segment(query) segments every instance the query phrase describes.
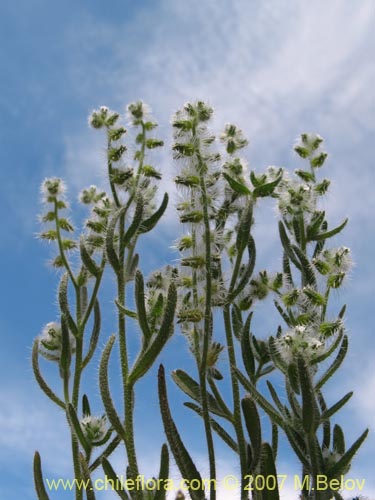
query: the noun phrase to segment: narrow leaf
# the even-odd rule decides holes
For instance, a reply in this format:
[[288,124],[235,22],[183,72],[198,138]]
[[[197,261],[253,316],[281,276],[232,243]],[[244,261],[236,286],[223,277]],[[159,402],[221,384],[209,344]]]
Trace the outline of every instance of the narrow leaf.
[[345,452],[345,440],[344,433],[341,427],[337,424],[335,424],[333,431],[333,447],[339,454],[343,455]]
[[297,363],[298,367],[298,373],[302,395],[302,424],[305,431],[308,435],[314,435],[314,434],[319,422],[319,411],[318,409],[308,365],[302,356],[299,356]]
[[[194,479],[198,484],[202,484],[202,479],[196,467],[182,441],[172,417],[169,406],[168,401],[164,367],[160,364],[158,376],[158,389],[160,406],[164,430],[168,440],[171,449],[178,467],[183,478],[189,480],[189,484]],[[204,491],[189,489],[189,493],[192,499],[193,500],[205,500],[205,495]]]
[[251,191],[249,189],[246,185],[239,182],[231,177],[227,174],[223,172],[223,175],[226,180],[232,189],[232,190],[241,195],[247,195],[247,196],[251,195]]
[[54,392],[49,386],[46,382],[41,374],[39,366],[39,340],[37,337],[34,341],[32,349],[32,366],[35,378],[43,392],[56,404],[60,407],[65,410],[65,404]]
[[137,270],[135,276],[135,299],[138,319],[140,327],[144,336],[144,343],[146,347],[151,339],[152,334],[148,325],[146,309],[145,304],[144,281],[143,276],[140,270]]
[[112,335],[109,339],[106,345],[101,358],[99,370],[99,383],[100,391],[106,413],[109,420],[111,424],[114,429],[120,436],[125,443],[127,439],[124,430],[123,426],[115,408],[110,392],[109,386],[108,375],[108,368],[109,360],[112,348],[115,341],[115,335]]
[[260,473],[263,478],[275,478],[275,485],[271,484],[276,488],[266,488],[268,487],[262,489],[262,500],[279,500],[279,494],[277,480],[277,474],[272,451],[271,446],[267,443],[263,443],[262,446],[261,452]]
[[83,235],[81,235],[80,242],[80,251],[81,259],[84,265],[89,272],[92,276],[97,277],[100,273],[101,269],[100,268],[95,261],[91,256],[85,244],[85,239]]
[[68,274],[64,273],[62,277],[60,282],[58,294],[59,304],[61,311],[64,315],[67,321],[69,328],[75,337],[78,335],[78,329],[72,317],[69,309],[68,298]]
[[[172,378],[179,388],[186,394],[194,400],[201,404],[201,398],[200,387],[198,383],[185,372],[180,369],[172,372]],[[217,401],[212,394],[208,392],[207,395],[209,409],[211,412],[228,420],[231,421],[231,417],[224,409],[220,407]]]
[[129,500],[129,496],[128,495],[122,486],[121,482],[109,461],[104,457],[103,457],[101,461],[101,462],[106,478],[109,478],[112,482],[112,488],[114,484],[115,485],[114,490],[122,500]]
[[255,470],[259,460],[261,452],[261,445],[262,441],[261,430],[261,425],[259,415],[256,406],[255,402],[248,396],[246,396],[242,399],[241,404],[243,413],[246,427],[250,440],[252,447],[252,459],[251,470]]
[[71,427],[73,431],[74,432],[86,453],[87,455],[90,451],[91,447],[84,435],[78,418],[75,410],[73,406],[69,403],[67,408],[69,420]]
[[[161,450],[160,463],[159,475],[159,479],[162,485],[169,477],[169,454],[167,445],[163,443]],[[153,500],[166,500],[166,490],[161,487],[156,490],[155,495]]]
[[284,225],[282,221],[279,221],[279,229],[280,239],[285,252],[288,257],[295,266],[299,269],[301,269],[301,265],[296,256],[294,252],[290,241],[288,236]]
[[94,320],[93,325],[88,351],[82,363],[82,369],[88,364],[92,357],[95,352],[98,342],[100,333],[101,325],[101,316],[99,302],[98,300],[95,300],[94,307]]
[[177,301],[177,292],[174,283],[172,282],[169,287],[168,291],[167,300],[161,325],[159,331],[152,341],[148,346],[146,350],[142,351],[135,362],[128,377],[128,383],[133,384],[139,379],[144,376],[153,364],[173,332],[173,327],[174,317]]
[[336,358],[332,364],[322,376],[319,380],[316,385],[316,389],[321,389],[321,388],[337,370],[343,361],[346,355],[348,348],[348,339],[347,335],[344,335],[341,346]]
[[88,465],[83,454],[81,452],[79,455],[79,460],[81,467],[82,472],[84,481],[85,481],[85,487],[86,499],[89,500],[96,500],[95,491],[92,482]]
[[106,244],[106,254],[109,262],[117,275],[120,271],[120,263],[115,247],[115,233],[116,225],[120,217],[125,214],[127,207],[126,205],[118,210],[113,216],[111,220],[110,220],[108,224],[105,242]]
[[41,464],[41,460],[39,452],[36,451],[34,455],[33,467],[34,473],[34,483],[36,492],[39,500],[49,500],[49,497],[46,491],[44,484],[42,469]]
[[352,459],[366,438],[368,434],[369,430],[367,428],[363,433],[346,452],[341,458],[335,465],[328,469],[327,476],[331,478],[336,477],[342,474],[345,474],[345,472]]
[[[210,420],[210,424],[212,428],[218,435],[235,453],[239,452],[237,443],[235,441],[227,432],[216,420],[211,417]],[[201,407],[193,403],[189,402],[185,402],[184,405],[189,408],[196,412],[196,413],[202,417],[203,413]]]
[[86,394],[84,394],[82,398],[82,411],[83,415],[88,416],[90,416],[91,415],[91,411],[88,398]]
[[167,193],[165,193],[161,204],[157,211],[151,216],[147,219],[143,221],[139,229],[140,233],[144,233],[148,232],[154,228],[160,219],[163,215],[167,207],[169,198]]
[[234,368],[234,371],[238,379],[243,386],[250,394],[263,410],[268,414],[272,421],[278,425],[283,428],[284,426],[283,418],[271,405],[257,390],[251,382],[247,380],[238,368]]
[[131,240],[135,235],[139,229],[142,221],[143,212],[144,208],[144,204],[143,197],[139,194],[137,201],[135,210],[132,222],[129,227],[125,233],[122,243],[122,249],[128,246]]
[[348,221],[348,218],[346,218],[343,223],[339,226],[331,230],[327,231],[317,234],[314,235],[312,239],[316,241],[325,240],[332,237],[341,232],[341,231],[346,225]]
[[353,392],[352,391],[348,393],[336,403],[321,414],[321,421],[327,420],[333,416],[337,411],[341,409],[352,396]]

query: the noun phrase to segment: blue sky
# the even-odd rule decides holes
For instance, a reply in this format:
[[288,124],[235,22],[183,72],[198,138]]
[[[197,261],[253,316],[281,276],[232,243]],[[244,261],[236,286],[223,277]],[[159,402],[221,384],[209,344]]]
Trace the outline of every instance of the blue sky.
[[[288,1],[221,0],[99,1],[3,0],[0,7],[0,64],[2,69],[0,100],[0,196],[3,230],[0,242],[2,287],[0,324],[2,340],[0,355],[0,498],[34,500],[31,467],[33,450],[40,449],[47,476],[69,475],[70,467],[63,416],[51,406],[35,384],[30,366],[30,346],[45,323],[56,318],[55,298],[58,276],[45,265],[52,253],[35,238],[38,228],[39,186],[45,176],[59,175],[66,179],[72,200],[83,186],[103,182],[103,143],[101,135],[87,128],[86,118],[91,109],[103,104],[122,111],[127,103],[140,98],[149,103],[160,124],[159,134],[171,145],[170,115],[188,99],[207,99],[216,110],[215,126],[219,132],[227,121],[241,125],[251,142],[246,154],[251,168],[261,171],[271,163],[294,170],[299,163],[291,148],[299,132],[316,131],[325,138],[330,157],[324,174],[332,179],[332,190],[325,203],[332,225],[348,215],[350,223],[336,243],[351,246],[356,264],[350,281],[337,297],[337,304],[349,303],[346,323],[351,341],[350,353],[330,392],[334,399],[355,388],[356,394],[341,418],[350,443],[369,425],[374,435],[374,330],[372,316],[375,299],[373,253],[374,240],[375,179],[373,161],[374,117],[374,4],[372,0]],[[139,420],[137,440],[145,474],[156,474],[154,466],[162,438],[156,400],[154,372],[142,386],[138,409]],[[177,235],[172,204],[156,235],[144,247],[145,272],[176,257],[168,248]],[[278,267],[275,215],[265,208],[258,213],[257,233],[262,250],[259,266]],[[198,421],[182,408],[183,398],[171,384],[170,391],[175,402],[174,413],[203,470],[207,472]],[[371,434],[353,465],[351,477],[366,477],[365,495],[375,498],[375,485],[372,472],[375,439]],[[182,338],[177,334],[163,356],[168,368],[187,367],[191,361]],[[172,188],[173,167],[169,153],[159,155],[160,167],[165,173],[163,189]],[[235,460],[225,448],[218,444],[221,472],[236,471]],[[285,447],[279,472],[294,475],[296,465]],[[111,331],[110,313],[114,310],[108,295],[102,344]],[[85,382],[100,408],[95,369]],[[257,335],[270,335],[273,325],[259,321]],[[284,498],[292,500],[294,493],[284,490]],[[117,373],[114,368],[112,385],[116,389]],[[154,435],[155,445],[150,450],[149,437]],[[54,371],[46,372],[58,384]],[[122,456],[114,459],[120,470]],[[53,499],[67,498],[60,492]],[[194,424],[194,436],[188,429]],[[157,245],[161,252],[151,252]]]

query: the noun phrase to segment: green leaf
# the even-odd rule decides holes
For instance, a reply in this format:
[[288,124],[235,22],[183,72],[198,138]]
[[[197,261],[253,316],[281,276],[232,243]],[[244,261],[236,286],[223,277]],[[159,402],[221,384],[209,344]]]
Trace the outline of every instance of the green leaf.
[[[139,379],[145,375],[145,374],[151,367],[164,346],[169,339],[173,332],[174,315],[177,303],[177,292],[173,281],[169,286],[166,304],[163,317],[159,331],[154,337],[145,350],[142,350],[134,364],[128,377],[128,383],[133,384]],[[140,313],[138,312],[138,318]]]
[[327,420],[345,405],[348,400],[352,397],[353,393],[352,391],[348,393],[336,403],[332,406],[323,412],[320,417],[321,421]]
[[90,444],[86,439],[84,435],[78,418],[75,410],[72,404],[68,402],[67,411],[68,415],[70,424],[73,431],[77,437],[78,440],[81,444],[87,455],[88,454],[89,454],[91,449],[91,445]]
[[112,348],[115,341],[115,335],[111,335],[104,349],[101,359],[99,369],[99,386],[101,395],[108,419],[114,429],[126,444],[127,438],[123,426],[115,408],[109,389],[108,372],[108,368],[109,360]]
[[240,339],[241,335],[241,332],[243,328],[243,324],[241,312],[239,308],[236,304],[232,305],[231,315],[233,331],[234,334],[237,339]]
[[[212,428],[218,435],[235,453],[239,453],[238,446],[234,439],[230,436],[224,428],[214,419],[210,416],[210,424]],[[189,402],[185,402],[184,405],[190,409],[196,412],[199,416],[203,417],[203,413],[202,408],[194,403]]]
[[328,358],[336,349],[340,343],[342,339],[344,334],[342,330],[338,335],[335,340],[325,352],[321,355],[316,357],[311,360],[311,364],[313,365],[321,362]]
[[87,353],[82,363],[83,368],[88,364],[92,357],[95,352],[97,346],[100,333],[101,325],[101,316],[99,302],[96,298],[94,305],[94,318],[92,331],[90,339],[89,348]]
[[49,497],[46,491],[44,484],[42,469],[41,464],[41,460],[39,452],[36,451],[34,455],[33,467],[34,475],[34,483],[36,492],[39,500],[49,500]]
[[[172,372],[172,378],[179,388],[186,394],[194,400],[201,404],[201,393],[199,384],[192,378],[187,373],[180,369],[179,369]],[[208,392],[207,394],[208,404],[209,410],[213,413],[226,419],[230,421],[232,420],[230,415],[219,405],[217,401],[212,394]]]
[[292,388],[296,394],[300,394],[300,384],[297,366],[295,362],[291,362],[288,366],[287,371],[288,376],[288,380]]
[[107,229],[105,241],[106,247],[106,253],[108,260],[117,275],[120,271],[120,262],[115,247],[115,233],[116,225],[120,217],[126,213],[127,207],[126,205],[115,212],[108,224]]
[[333,431],[333,447],[339,454],[343,455],[345,452],[345,440],[344,433],[341,427],[337,424],[335,424]]
[[308,366],[305,360],[302,356],[299,356],[297,363],[298,367],[298,373],[302,395],[302,423],[304,431],[310,436],[314,435],[318,425],[319,425],[319,419],[320,415],[316,400],[312,381]]
[[128,263],[128,265],[126,269],[125,270],[125,279],[126,283],[134,279],[137,267],[138,267],[139,261],[139,254],[136,253],[133,257]]
[[[250,232],[253,220],[253,203],[249,202],[243,211],[240,218],[237,231],[236,243],[236,247],[240,256],[245,249],[247,245],[248,247],[250,243],[249,237],[251,239]],[[255,244],[253,239],[251,244],[255,249]]]
[[61,321],[62,343],[60,361],[59,360],[60,369],[63,379],[67,381],[69,378],[69,372],[71,361],[71,355],[70,340],[69,329],[64,314],[61,314]]
[[297,258],[293,249],[285,228],[285,227],[282,221],[279,221],[279,229],[280,239],[283,247],[286,254],[294,265],[299,269],[301,270],[301,265]]
[[284,429],[284,422],[282,417],[271,405],[257,390],[255,386],[249,381],[247,380],[238,368],[234,368],[233,370],[238,379],[245,389],[249,392],[253,399],[255,399],[259,405],[269,416],[271,420]]
[[288,365],[283,359],[278,348],[276,339],[272,336],[270,336],[269,339],[269,350],[271,357],[272,360],[274,364],[282,373],[286,374],[288,370]]
[[130,498],[126,492],[123,488],[120,480],[109,461],[104,457],[103,457],[101,461],[102,466],[106,477],[110,479],[112,481],[112,485],[116,485],[115,486],[114,490],[122,500],[130,500]]
[[268,379],[266,382],[270,393],[273,400],[280,413],[283,414],[285,413],[285,408],[283,404],[281,402],[277,394],[277,393],[272,384]]
[[245,195],[249,196],[251,195],[251,191],[249,189],[246,185],[239,182],[231,177],[227,174],[223,172],[223,175],[233,191],[240,195]]
[[144,201],[142,196],[138,195],[137,201],[133,218],[133,220],[129,227],[125,233],[122,242],[122,248],[126,248],[129,244],[134,235],[136,234],[140,227],[142,220],[143,213],[144,209]]
[[[161,450],[159,476],[160,483],[162,484],[169,479],[169,454],[167,445],[163,443]],[[166,491],[161,487],[156,490],[155,495],[153,500],[166,500]]]
[[348,339],[347,335],[344,335],[340,349],[333,363],[321,377],[317,383],[315,387],[318,391],[323,386],[336,371],[339,367],[343,361],[345,357],[348,350]]
[[346,472],[347,468],[350,464],[352,459],[366,438],[368,434],[368,428],[363,433],[355,442],[346,452],[337,463],[327,470],[327,476],[331,478],[335,478]]
[[78,337],[78,329],[72,317],[69,309],[68,298],[68,273],[64,273],[60,281],[59,289],[58,294],[59,305],[62,313],[67,321],[69,329],[70,329],[74,336]]
[[137,313],[128,309],[126,309],[116,298],[115,303],[117,307],[118,307],[119,311],[122,315],[127,316],[133,319],[137,319],[138,317]]
[[306,255],[295,245],[291,245],[294,251],[301,264],[300,268],[303,278],[304,286],[310,285],[315,288],[316,286],[316,279],[314,271]]
[[120,443],[121,439],[117,434],[109,443],[101,454],[94,460],[90,466],[90,471],[94,471],[95,470],[101,465],[101,461],[103,457],[105,458],[111,455],[111,454],[117,447]]
[[325,217],[325,211],[318,211],[314,212],[311,218],[310,223],[307,227],[306,232],[306,237],[307,241],[313,241],[323,222]]
[[167,207],[169,198],[167,193],[165,193],[161,204],[157,211],[151,216],[147,219],[143,221],[139,229],[139,233],[144,233],[148,232],[154,228],[163,215]]
[[279,313],[285,322],[288,326],[292,326],[292,322],[291,319],[286,312],[281,306],[276,299],[275,301],[274,299],[274,304]]
[[247,244],[248,252],[248,262],[241,275],[236,287],[233,291],[228,298],[229,302],[232,302],[243,290],[248,283],[253,273],[255,265],[256,257],[256,251],[254,239],[251,235],[248,235],[248,246]]
[[[202,484],[202,479],[196,467],[182,441],[172,417],[169,407],[165,377],[164,367],[160,364],[158,376],[158,386],[159,400],[164,430],[177,465],[183,478],[188,480],[190,484],[194,479],[197,484]],[[204,491],[189,489],[189,493],[192,500],[205,500],[205,495]]]
[[65,404],[54,392],[49,386],[46,382],[41,374],[39,366],[39,340],[37,337],[34,341],[32,349],[32,366],[35,378],[43,392],[56,404],[61,408],[65,410]]
[[261,434],[261,425],[259,415],[255,403],[251,397],[247,395],[243,398],[241,402],[242,410],[244,417],[246,427],[250,440],[252,448],[252,456],[251,471],[255,470],[259,460],[261,452],[262,435]]
[[277,474],[272,451],[271,446],[267,443],[263,443],[261,449],[260,472],[261,476],[266,479],[271,477],[275,479],[275,488],[271,489],[266,487],[261,490],[262,500],[279,500],[279,494],[277,480]]
[[135,298],[137,313],[138,321],[144,337],[144,346],[147,347],[152,335],[151,331],[148,324],[145,304],[144,281],[142,272],[139,270],[137,270],[135,276]]
[[273,181],[258,186],[254,189],[253,194],[256,197],[265,197],[273,194],[275,188],[279,183],[282,178],[282,171],[280,168],[280,172],[277,178]]
[[82,411],[83,415],[88,416],[90,416],[91,415],[91,411],[88,398],[86,394],[84,394],[82,398]]
[[254,381],[255,373],[255,361],[254,357],[253,348],[251,344],[251,337],[250,326],[253,313],[249,313],[241,334],[241,350],[242,358],[246,372],[251,380]]
[[86,500],[96,500],[95,491],[92,482],[88,465],[84,456],[81,452],[79,455],[79,460],[82,472],[83,478],[85,482],[85,486]]
[[91,275],[95,277],[98,277],[101,271],[101,269],[97,264],[90,254],[86,247],[85,243],[85,239],[83,235],[81,235],[80,242],[80,251],[81,259],[84,265]]
[[342,224],[334,229],[317,234],[312,238],[314,241],[318,241],[325,240],[332,237],[341,232],[341,231],[346,225],[348,221],[347,217]]
[[272,451],[274,459],[276,460],[277,456],[278,446],[278,426],[271,421],[272,427]]

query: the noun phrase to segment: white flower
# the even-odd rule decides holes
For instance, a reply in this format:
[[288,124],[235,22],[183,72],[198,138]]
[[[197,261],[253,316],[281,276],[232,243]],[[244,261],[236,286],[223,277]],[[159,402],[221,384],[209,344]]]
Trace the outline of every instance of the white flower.
[[83,433],[88,441],[92,444],[98,443],[104,439],[108,431],[107,421],[105,416],[97,417],[98,416],[85,415],[80,421],[80,423]]
[[[46,324],[38,338],[39,340],[39,351],[41,355],[47,359],[54,361],[59,361],[61,356],[62,344],[62,334],[61,325],[56,322],[51,322]],[[70,332],[70,342],[71,352],[74,352],[75,348],[75,338]]]
[[318,356],[323,353],[325,347],[316,330],[313,326],[299,325],[289,330],[285,335],[284,335],[277,339],[278,348],[281,355],[284,360],[289,363],[296,359],[297,356],[302,354],[306,358],[310,360]]

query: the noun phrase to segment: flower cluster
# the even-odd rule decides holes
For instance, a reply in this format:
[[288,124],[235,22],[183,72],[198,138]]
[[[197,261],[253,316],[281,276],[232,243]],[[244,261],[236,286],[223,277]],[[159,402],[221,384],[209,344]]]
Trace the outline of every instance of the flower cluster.
[[346,247],[338,247],[340,248],[326,249],[324,250],[313,259],[313,264],[319,273],[327,277],[327,283],[330,288],[339,288],[341,285],[345,277],[353,266],[350,249]]
[[281,355],[285,362],[289,363],[296,360],[299,355],[303,355],[306,359],[310,361],[324,352],[325,345],[320,336],[314,327],[309,325],[299,325],[287,331],[284,335],[277,339],[278,348]]

